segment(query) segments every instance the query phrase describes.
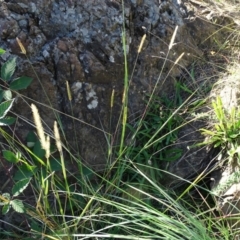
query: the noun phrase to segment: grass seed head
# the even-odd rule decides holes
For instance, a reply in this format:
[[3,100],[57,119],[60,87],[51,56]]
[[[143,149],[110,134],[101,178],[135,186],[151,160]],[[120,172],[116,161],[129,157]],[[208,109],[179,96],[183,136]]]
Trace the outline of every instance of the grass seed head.
[[62,146],[60,137],[59,130],[57,124],[56,120],[55,122],[54,120],[54,134],[57,148],[60,153],[62,152]]
[[25,48],[18,37],[16,37],[16,40],[23,54],[26,55],[26,49]]
[[33,104],[31,104],[31,108],[33,113],[34,122],[36,126],[37,133],[39,137],[42,148],[47,152],[49,147],[48,148],[48,144],[45,137],[44,131],[41,120],[37,107]]

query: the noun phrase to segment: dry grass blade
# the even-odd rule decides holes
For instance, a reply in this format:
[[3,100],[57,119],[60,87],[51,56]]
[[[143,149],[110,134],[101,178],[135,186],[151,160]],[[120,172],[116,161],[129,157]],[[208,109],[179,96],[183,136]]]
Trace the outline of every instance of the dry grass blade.
[[174,42],[178,28],[178,26],[176,26],[173,34],[169,45],[169,50],[171,50],[174,44]]
[[69,102],[70,101],[72,101],[72,97],[71,92],[69,85],[69,83],[70,82],[66,81],[67,93]]
[[141,40],[141,42],[138,49],[138,53],[142,52],[141,51],[146,38],[146,34],[144,34]]

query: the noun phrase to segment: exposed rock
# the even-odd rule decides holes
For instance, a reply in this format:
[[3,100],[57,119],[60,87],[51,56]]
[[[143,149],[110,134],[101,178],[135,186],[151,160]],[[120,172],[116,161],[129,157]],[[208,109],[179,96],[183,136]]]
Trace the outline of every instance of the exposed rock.
[[[106,136],[115,131],[121,110],[124,73],[123,42],[122,44],[123,24],[125,25],[126,46],[129,69],[129,76],[135,64],[129,92],[129,116],[135,117],[145,108],[144,95],[151,92],[157,82],[156,94],[163,92],[172,92],[174,79],[182,70],[186,66],[202,53],[197,44],[201,43],[200,28],[208,26],[204,21],[191,19],[185,6],[179,1],[170,0],[161,2],[157,0],[125,1],[123,14],[121,1],[104,0],[61,0],[57,1],[49,0],[10,0],[0,2],[0,42],[2,47],[7,50],[9,56],[15,54],[19,56],[17,76],[26,75],[34,78],[34,83],[22,94],[30,98],[25,100],[29,103],[36,101],[43,119],[50,129],[59,111],[69,146],[80,152],[81,158],[93,166],[106,163]],[[16,108],[16,112],[31,120],[31,110],[19,99]],[[16,41],[16,36],[20,39],[26,49],[32,67],[21,53]],[[135,66],[138,48],[144,33],[148,34]],[[172,49],[169,52],[169,44],[175,28],[178,24],[178,29]],[[29,126],[19,120],[19,131],[26,132]],[[113,88],[115,92],[113,109],[109,106]],[[183,52],[185,53],[176,66],[173,67],[175,61]],[[70,101],[67,91],[67,82],[72,93],[72,98]],[[6,56],[2,55],[2,62],[6,60]],[[205,32],[209,31],[214,29],[209,27]]]
[[[130,70],[132,69],[137,53],[138,46],[144,33],[149,32],[143,50],[138,59],[131,85],[129,97],[129,105],[130,115],[143,109],[144,105],[142,93],[151,91],[153,86],[158,80],[158,75],[168,51],[168,45],[176,25],[180,27],[175,39],[177,43],[167,57],[174,62],[182,52],[186,53],[181,62],[183,66],[187,65],[199,51],[186,26],[187,11],[180,2],[172,1],[131,1],[125,1],[124,18],[123,15],[121,1],[99,0],[80,1],[76,0],[66,0],[55,1],[44,0],[18,1],[1,1],[0,12],[1,46],[6,49],[9,53],[18,55],[18,76],[25,75],[35,78],[33,84],[22,94],[33,100],[26,99],[29,104],[34,101],[38,101],[41,115],[45,123],[51,128],[52,122],[57,118],[52,108],[62,112],[61,117],[69,145],[75,149],[79,149],[83,159],[92,165],[97,165],[106,161],[105,151],[106,145],[105,135],[115,130],[120,113],[124,72],[122,43],[123,23],[126,27],[126,45]],[[31,112],[28,106],[24,105],[23,101],[19,99],[17,105],[16,112],[31,120]],[[16,41],[16,36],[20,39],[26,50],[34,69],[30,65],[21,53]],[[20,132],[26,132],[29,127],[21,120],[18,124]],[[67,80],[72,92],[72,101],[68,100],[66,85]],[[169,62],[164,70],[161,79],[165,80],[168,70],[173,65]],[[113,88],[115,91],[114,108],[110,109],[110,101]],[[171,77],[177,76],[180,69],[176,68],[169,73]],[[172,89],[170,77],[166,83],[166,89]],[[73,125],[73,120],[69,116],[73,116],[76,120]],[[162,90],[162,83],[158,87]]]

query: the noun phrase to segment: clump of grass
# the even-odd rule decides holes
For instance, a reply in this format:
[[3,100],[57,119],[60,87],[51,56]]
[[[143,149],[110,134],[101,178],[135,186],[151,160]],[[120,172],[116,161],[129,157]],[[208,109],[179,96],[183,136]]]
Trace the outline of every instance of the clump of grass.
[[[37,128],[38,136],[32,132],[27,138],[28,147],[21,141],[12,137],[1,129],[12,152],[18,170],[13,178],[13,182],[23,178],[31,179],[30,186],[30,195],[24,196],[25,222],[31,229],[22,227],[16,228],[11,232],[3,230],[2,235],[18,239],[25,237],[36,239],[129,239],[167,239],[171,240],[186,239],[231,239],[233,235],[230,230],[225,228],[224,223],[216,218],[210,206],[208,211],[203,211],[196,206],[184,201],[183,195],[177,196],[172,192],[160,186],[159,181],[162,175],[159,166],[160,161],[167,160],[176,160],[181,152],[175,147],[168,149],[169,144],[174,146],[177,136],[177,130],[186,123],[178,114],[181,109],[196,92],[191,92],[190,97],[185,101],[173,106],[171,101],[156,96],[156,90],[169,54],[172,49],[177,31],[177,26],[169,45],[169,51],[166,57],[157,82],[152,92],[148,97],[145,110],[142,114],[134,127],[128,123],[128,98],[129,84],[127,62],[125,34],[123,29],[123,40],[125,68],[124,89],[122,100],[121,130],[119,147],[114,147],[109,134],[107,138],[109,148],[106,155],[108,159],[114,159],[113,163],[109,161],[104,174],[97,173],[85,166],[79,157],[74,156],[69,147],[62,143],[56,121],[54,125],[54,131],[46,133],[41,125],[40,116],[35,117],[35,124]],[[67,163],[70,157],[79,167],[79,172],[76,176],[68,170]],[[126,132],[128,128],[132,130],[132,136],[126,145]],[[138,49],[138,54],[140,54],[146,35],[144,35]],[[176,65],[183,55],[179,55],[173,64]],[[114,90],[111,99],[111,108],[113,108]],[[223,125],[219,125],[216,129],[221,129]],[[21,159],[17,157],[21,152]],[[57,115],[58,123],[61,123]],[[198,185],[194,183],[192,187]]]
[[204,129],[200,129],[202,133],[206,136],[206,140],[200,145],[211,145],[215,148],[220,148],[221,154],[218,160],[222,160],[222,157],[227,155],[228,160],[231,164],[235,158],[239,164],[240,152],[239,143],[240,137],[239,133],[240,129],[240,111],[236,107],[232,107],[230,111],[225,110],[223,106],[221,98],[218,96],[215,101],[212,102],[215,118],[216,120],[213,119],[213,121],[216,121],[212,130]]

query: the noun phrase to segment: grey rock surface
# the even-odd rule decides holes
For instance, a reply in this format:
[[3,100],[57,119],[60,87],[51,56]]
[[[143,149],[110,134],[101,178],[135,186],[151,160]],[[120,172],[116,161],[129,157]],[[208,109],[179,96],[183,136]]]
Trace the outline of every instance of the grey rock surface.
[[[80,152],[82,159],[93,166],[106,163],[106,134],[115,132],[121,108],[124,74],[122,36],[124,23],[126,30],[126,44],[129,71],[131,74],[137,55],[137,50],[143,35],[147,32],[147,37],[135,67],[130,86],[129,99],[129,115],[134,117],[144,109],[144,94],[151,92],[156,82],[160,80],[156,92],[172,92],[174,77],[180,73],[182,67],[187,66],[197,55],[202,55],[193,37],[194,33],[188,28],[195,29],[189,25],[188,13],[181,1],[169,0],[165,1],[151,0],[138,0],[124,1],[124,14],[121,1],[113,0],[23,0],[9,0],[0,2],[0,46],[8,51],[9,56],[18,55],[18,76],[26,75],[34,78],[34,82],[27,91],[20,92],[26,96],[27,103],[37,102],[41,115],[45,122],[48,129],[51,128],[56,117],[56,111],[62,112],[60,115],[69,146]],[[20,97],[15,111],[28,119],[31,119],[31,112],[24,102]],[[168,56],[168,60],[160,77],[159,75],[168,51],[168,46],[174,30],[177,25],[179,26],[174,45]],[[32,64],[33,69],[21,52],[16,41],[17,36],[26,48],[28,58]],[[24,122],[19,121],[19,129],[24,135],[29,127]],[[67,80],[72,92],[72,101],[68,100],[66,85]],[[179,64],[172,69],[173,63],[184,51],[185,53]],[[113,88],[115,92],[114,107],[110,109],[110,101]],[[71,115],[75,118],[73,125]],[[1,61],[5,62],[4,55]],[[56,109],[55,113],[52,109]]]

